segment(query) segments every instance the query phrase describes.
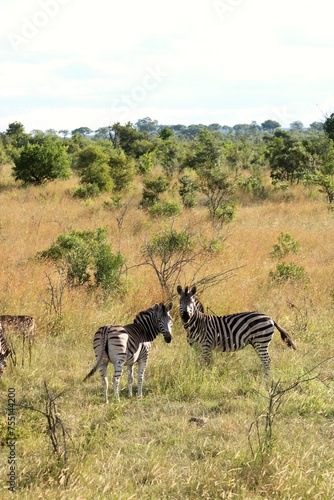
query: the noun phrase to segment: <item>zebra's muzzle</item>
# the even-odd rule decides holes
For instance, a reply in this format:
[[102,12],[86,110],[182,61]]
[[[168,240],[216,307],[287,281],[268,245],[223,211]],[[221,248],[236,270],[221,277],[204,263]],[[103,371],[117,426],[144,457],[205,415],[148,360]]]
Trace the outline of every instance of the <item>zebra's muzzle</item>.
[[189,321],[190,317],[187,311],[186,310],[181,313],[181,318],[183,322],[183,323],[187,323]]
[[164,339],[166,343],[170,343],[172,339],[172,336],[164,336]]

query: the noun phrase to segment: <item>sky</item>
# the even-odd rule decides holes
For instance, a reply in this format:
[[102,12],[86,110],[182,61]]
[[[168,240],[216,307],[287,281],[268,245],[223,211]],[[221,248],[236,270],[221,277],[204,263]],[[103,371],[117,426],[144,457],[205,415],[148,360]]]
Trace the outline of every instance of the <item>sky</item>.
[[86,2],[82,0],[0,0],[0,132],[5,131],[10,123],[20,121],[28,132],[35,130],[72,130],[79,127],[88,127],[93,130],[119,122],[123,124],[148,117],[162,125],[219,124],[228,126],[255,121],[259,124],[268,119],[278,121],[283,128],[298,120],[306,127],[316,121],[322,121],[334,111],[334,53],[333,4],[331,0],[170,0],[166,3],[155,0],[98,0]]

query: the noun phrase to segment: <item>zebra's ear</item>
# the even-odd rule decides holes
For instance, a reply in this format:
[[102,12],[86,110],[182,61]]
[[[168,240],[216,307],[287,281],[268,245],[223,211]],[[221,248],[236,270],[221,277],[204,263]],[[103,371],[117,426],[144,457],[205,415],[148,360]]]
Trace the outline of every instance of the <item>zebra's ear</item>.
[[197,290],[196,286],[194,285],[191,289],[190,291],[191,295],[195,295]]
[[170,301],[166,307],[167,312],[168,312],[172,309],[173,305],[172,301],[171,303]]
[[155,304],[154,304],[153,308],[155,312],[158,312],[160,306],[161,305],[157,303]]
[[177,287],[177,291],[179,295],[181,295],[183,290],[182,289],[182,288],[179,284]]

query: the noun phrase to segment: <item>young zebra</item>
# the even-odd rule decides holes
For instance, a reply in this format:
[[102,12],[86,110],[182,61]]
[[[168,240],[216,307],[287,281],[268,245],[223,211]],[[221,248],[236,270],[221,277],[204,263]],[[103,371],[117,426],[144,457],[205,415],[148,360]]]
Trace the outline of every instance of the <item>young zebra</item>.
[[9,315],[0,315],[0,322],[2,325],[3,332],[6,337],[7,341],[12,347],[12,360],[14,358],[13,362],[16,364],[13,343],[10,337],[11,332],[16,331],[21,333],[22,337],[22,366],[24,366],[25,344],[26,338],[28,341],[29,363],[31,364],[31,354],[32,344],[34,336],[35,330],[35,321],[33,317],[21,315],[17,316]]
[[209,315],[205,314],[199,310],[199,302],[194,296],[196,292],[196,288],[194,285],[190,290],[187,286],[184,291],[181,286],[177,286],[177,291],[180,296],[180,314],[184,327],[187,331],[187,340],[190,346],[197,343],[201,347],[203,356],[208,362],[211,357],[211,351],[216,348],[226,352],[239,350],[250,344],[256,351],[261,360],[264,372],[269,373],[271,360],[268,351],[268,347],[274,333],[274,327],[278,328],[282,339],[290,348],[297,349],[296,345],[288,334],[270,317],[261,313],[255,312],[245,312],[222,316]]
[[11,351],[6,341],[6,339],[3,333],[3,331],[1,323],[0,324],[0,380],[7,365],[7,358],[11,353]]
[[138,362],[138,397],[142,397],[142,388],[145,370],[148,362],[148,357],[151,347],[151,343],[157,336],[161,332],[166,343],[170,343],[172,339],[172,320],[169,313],[173,305],[171,302],[166,306],[162,303],[156,304],[148,309],[139,313],[135,318],[133,323],[124,326],[114,325],[108,325],[99,328],[95,334],[93,344],[96,360],[96,364],[84,379],[84,381],[94,374],[98,367],[99,368],[105,393],[105,402],[108,403],[108,380],[106,374],[108,362],[113,363],[114,369],[113,386],[115,399],[119,399],[119,383],[122,373],[124,364],[128,367],[128,388],[129,396],[132,397],[133,371],[134,363]]

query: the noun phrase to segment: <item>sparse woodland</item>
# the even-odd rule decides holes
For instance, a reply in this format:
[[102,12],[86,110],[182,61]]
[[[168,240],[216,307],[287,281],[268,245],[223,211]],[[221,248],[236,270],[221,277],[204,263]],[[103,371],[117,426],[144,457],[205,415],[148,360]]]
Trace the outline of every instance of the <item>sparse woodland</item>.
[[[334,280],[333,141],[329,133],[315,126],[305,131],[296,126],[289,131],[254,128],[183,130],[164,128],[151,131],[117,124],[93,139],[82,134],[25,133],[20,124],[13,124],[1,137],[0,198],[0,255],[3,269],[0,275],[0,314],[33,316],[37,324],[31,364],[10,361],[0,381],[1,412],[0,497],[8,495],[8,389],[15,388],[16,444],[16,491],[20,498],[207,499],[313,498],[332,499],[334,488],[334,355],[333,342]],[[252,347],[233,353],[215,353],[212,367],[204,367],[198,352],[189,346],[179,317],[176,284],[196,284],[206,311],[220,315],[249,310],[264,311],[288,331],[299,348],[296,352],[286,348],[277,331],[269,348],[272,361],[272,384],[266,385],[260,362]],[[161,336],[153,343],[144,382],[142,399],[128,398],[126,374],[122,376],[120,401],[104,404],[99,373],[83,384],[83,379],[95,362],[92,337],[100,325],[130,323],[138,312],[156,303],[173,299],[173,341],[165,345]],[[31,165],[42,165],[51,144],[56,166],[50,179],[48,168],[40,168],[38,180]],[[21,338],[12,337],[17,361],[21,355]],[[138,125],[153,125],[148,119]]]

